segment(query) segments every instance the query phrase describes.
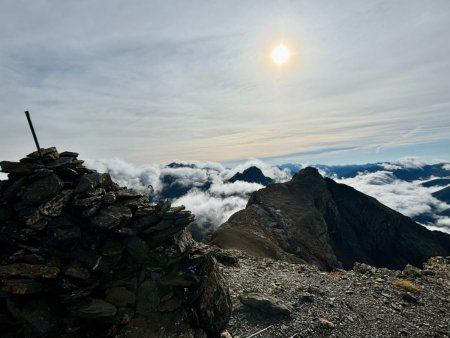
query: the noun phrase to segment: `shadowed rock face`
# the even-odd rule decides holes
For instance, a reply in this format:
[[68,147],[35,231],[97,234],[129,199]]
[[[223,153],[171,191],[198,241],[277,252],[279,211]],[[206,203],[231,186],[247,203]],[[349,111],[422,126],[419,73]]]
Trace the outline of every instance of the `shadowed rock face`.
[[450,186],[447,187],[433,193],[432,195],[436,198],[444,202],[449,203],[450,203]]
[[218,229],[212,238],[212,243],[225,248],[237,248],[257,256],[282,259],[313,264],[324,270],[340,267],[349,268],[356,262],[364,262],[378,267],[403,268],[407,263],[419,265],[433,255],[450,255],[450,236],[443,233],[430,231],[406,217],[380,203],[375,199],[347,186],[322,177],[315,168],[308,167],[296,174],[290,182],[271,185],[252,194],[246,209],[239,211]]

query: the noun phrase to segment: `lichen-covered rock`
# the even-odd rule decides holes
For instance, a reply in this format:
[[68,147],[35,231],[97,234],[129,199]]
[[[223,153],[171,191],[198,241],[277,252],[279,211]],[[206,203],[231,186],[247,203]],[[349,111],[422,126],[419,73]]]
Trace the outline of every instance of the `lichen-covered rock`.
[[200,326],[206,331],[212,334],[219,334],[225,327],[228,322],[231,315],[232,306],[230,294],[223,277],[219,272],[217,263],[214,257],[208,257],[204,263],[201,270],[205,279],[203,286],[203,293],[197,305]]

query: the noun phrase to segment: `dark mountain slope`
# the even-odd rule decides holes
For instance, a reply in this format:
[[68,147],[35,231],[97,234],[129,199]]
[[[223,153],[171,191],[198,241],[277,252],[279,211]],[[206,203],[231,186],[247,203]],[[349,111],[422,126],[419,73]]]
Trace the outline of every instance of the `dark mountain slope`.
[[322,177],[315,168],[308,167],[300,171],[289,182],[271,185],[252,194],[246,209],[239,211],[218,229],[212,238],[212,243],[225,248],[237,248],[255,255],[255,247],[258,256],[304,261],[326,270],[341,267],[349,268],[356,262],[363,262],[379,267],[402,268],[408,263],[419,265],[431,256],[440,255],[450,255],[450,236],[443,233],[430,231],[406,217],[380,203],[375,199],[347,186]]
[[450,184],[450,179],[448,178],[438,178],[440,179],[435,179],[422,183],[421,185],[425,187],[440,186],[445,186]]
[[246,169],[241,173],[236,173],[233,177],[229,179],[229,182],[242,181],[248,182],[251,183],[258,183],[266,186],[273,183],[273,180],[269,177],[264,176],[264,175],[260,169],[254,166],[253,166]]
[[440,200],[449,204],[450,204],[450,186],[435,192],[432,194],[434,197]]

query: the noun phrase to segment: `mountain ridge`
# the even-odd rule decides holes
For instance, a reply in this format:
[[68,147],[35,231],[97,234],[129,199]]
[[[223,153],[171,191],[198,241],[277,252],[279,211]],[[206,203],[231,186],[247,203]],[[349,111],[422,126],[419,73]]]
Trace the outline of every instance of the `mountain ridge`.
[[321,176],[316,168],[308,167],[301,170],[288,182],[271,185],[252,194],[245,209],[236,213],[213,234],[211,243],[226,248],[237,248],[257,256],[305,262],[315,265],[324,270],[329,270],[341,267],[351,268],[356,261],[380,267],[402,268],[409,263],[417,266],[433,255],[450,255],[450,235],[429,230],[401,214],[380,203],[374,198],[364,194],[350,187]]

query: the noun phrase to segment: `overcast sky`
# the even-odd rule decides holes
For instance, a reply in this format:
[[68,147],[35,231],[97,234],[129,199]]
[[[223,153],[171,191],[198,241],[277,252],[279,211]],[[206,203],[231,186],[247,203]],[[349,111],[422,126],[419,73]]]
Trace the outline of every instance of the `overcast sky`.
[[[403,156],[420,156],[425,159],[450,159],[450,0],[360,1],[192,1],[40,1],[0,0],[0,159],[16,159],[33,150],[34,145],[23,114],[24,109],[31,111],[42,147],[55,145],[61,150],[75,150],[86,158],[120,157],[135,163],[152,163],[176,160],[209,160],[229,163],[254,156],[275,163],[298,161],[320,163],[350,163],[397,159]],[[293,53],[286,64],[277,67],[270,59],[271,49],[283,41]]]

